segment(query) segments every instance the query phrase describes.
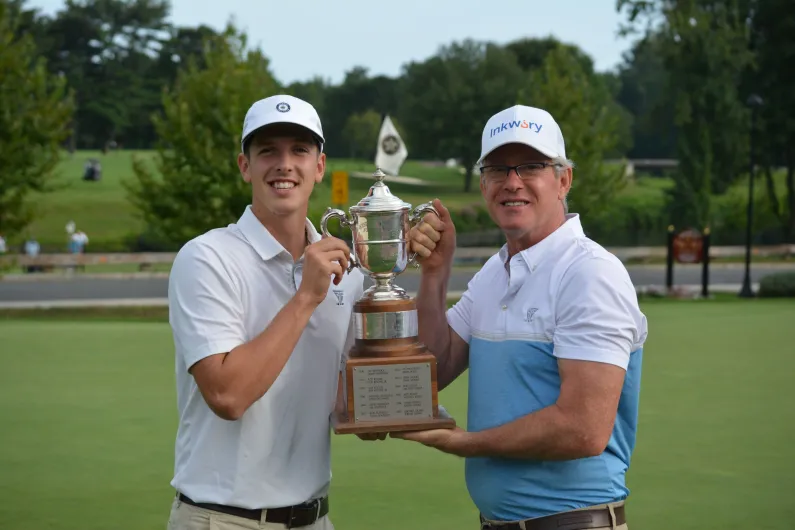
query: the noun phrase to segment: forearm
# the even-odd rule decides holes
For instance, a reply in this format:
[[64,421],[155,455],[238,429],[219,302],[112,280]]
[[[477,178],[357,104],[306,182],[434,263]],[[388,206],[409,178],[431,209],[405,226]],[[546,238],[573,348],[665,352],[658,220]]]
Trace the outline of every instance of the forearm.
[[231,412],[227,415],[237,418],[268,391],[286,364],[310,318],[316,305],[299,293],[290,300],[277,314],[264,331],[250,341],[235,348],[224,357],[215,389],[217,400],[224,404],[222,408]]
[[432,275],[422,274],[416,301],[419,325],[419,340],[426,345],[437,361],[437,378],[440,390],[454,379],[450,351],[451,342],[450,331],[446,317],[446,296],[449,274]]
[[603,451],[606,441],[602,442],[591,435],[586,421],[578,415],[568,413],[558,405],[552,405],[505,424],[485,431],[467,433],[466,442],[462,448],[461,456],[478,457],[495,457],[540,460],[568,460],[597,455]]

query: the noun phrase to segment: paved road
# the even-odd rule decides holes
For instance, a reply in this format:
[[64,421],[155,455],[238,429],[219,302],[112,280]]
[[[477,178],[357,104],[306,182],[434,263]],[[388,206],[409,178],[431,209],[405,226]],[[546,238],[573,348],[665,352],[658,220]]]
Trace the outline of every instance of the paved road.
[[[49,279],[41,281],[30,281],[29,277],[21,281],[0,281],[0,302],[74,300],[163,298],[167,296],[167,279],[163,277],[99,279],[95,277],[83,278],[77,277],[67,279]],[[665,266],[632,266],[627,268],[637,288],[654,285],[661,286],[665,283]],[[742,284],[744,270],[742,265],[713,265],[710,270],[710,281],[711,285],[722,284]],[[674,285],[701,285],[701,266],[677,266],[674,271]],[[782,270],[795,270],[795,264],[785,265],[768,265],[761,264],[752,266],[752,282],[757,283],[762,276]],[[467,283],[474,273],[473,270],[459,270],[454,272],[448,287],[451,292],[465,290]],[[410,292],[415,292],[419,284],[419,274],[412,272],[406,272],[398,278],[397,284]]]

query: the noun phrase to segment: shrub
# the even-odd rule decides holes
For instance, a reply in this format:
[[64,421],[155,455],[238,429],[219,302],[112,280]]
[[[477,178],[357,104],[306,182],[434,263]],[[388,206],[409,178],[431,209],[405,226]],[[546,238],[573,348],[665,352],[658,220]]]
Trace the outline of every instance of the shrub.
[[774,273],[761,278],[760,285],[758,296],[766,298],[781,297],[795,297],[795,271],[788,271],[784,272]]

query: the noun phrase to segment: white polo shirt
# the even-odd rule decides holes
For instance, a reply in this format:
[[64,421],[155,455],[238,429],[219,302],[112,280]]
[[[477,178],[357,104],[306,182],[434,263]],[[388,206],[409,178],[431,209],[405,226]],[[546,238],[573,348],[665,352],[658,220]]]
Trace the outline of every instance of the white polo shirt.
[[[176,353],[176,379],[179,422],[176,440],[173,487],[197,502],[207,502],[256,509],[291,506],[326,494],[330,480],[330,415],[335,405],[340,367],[353,340],[352,307],[363,291],[363,274],[356,268],[337,286],[330,284],[328,297],[317,307],[289,359],[270,389],[236,421],[227,421],[214,414],[204,400],[188,368],[204,357],[229,351],[259,335],[296,292],[301,283],[303,258],[296,262],[255,217],[249,205],[237,223],[208,232],[188,242],[177,255],[170,274],[169,289],[170,318]],[[311,243],[321,238],[308,219],[307,228]]]
[[599,456],[566,461],[544,461],[492,458],[467,458],[465,467],[467,487],[476,506],[487,519],[503,521],[521,520],[627,498],[625,475],[635,443],[643,346],[647,336],[647,321],[638,306],[636,291],[622,262],[584,235],[578,214],[569,214],[565,223],[541,242],[513,256],[509,262],[505,246],[473,277],[460,301],[448,311],[448,321],[453,330],[469,344],[468,430],[476,432],[496,427],[554,404],[560,394],[559,358],[612,364],[626,371],[613,433],[605,451]]

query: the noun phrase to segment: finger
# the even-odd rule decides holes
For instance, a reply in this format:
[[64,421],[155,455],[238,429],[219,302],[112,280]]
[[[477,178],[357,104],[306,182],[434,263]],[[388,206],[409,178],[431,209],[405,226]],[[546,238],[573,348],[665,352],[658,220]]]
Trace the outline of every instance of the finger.
[[432,241],[437,242],[441,239],[441,233],[436,229],[428,224],[424,224],[419,228],[419,232],[420,232],[430,238]]
[[348,265],[349,255],[341,250],[331,250],[322,252],[318,255],[318,259],[322,262],[329,263],[336,262],[342,265],[346,270]]
[[334,285],[338,285],[342,280],[344,276],[344,272],[341,265],[338,263],[333,262],[329,264],[329,275],[333,275],[334,277],[333,281]]
[[432,201],[433,206],[439,213],[439,217],[442,222],[446,224],[451,222],[450,214],[447,208],[443,205],[441,201],[437,198]]
[[443,231],[445,227],[445,223],[434,213],[427,213],[423,218],[423,223],[420,224],[420,226],[429,225],[437,231]]
[[324,251],[339,250],[344,252],[349,255],[350,249],[346,243],[342,240],[338,238],[332,236],[317,243],[319,250]]
[[423,233],[419,231],[414,237],[411,243],[424,247],[430,251],[433,251],[436,247],[436,242]]
[[422,258],[428,258],[431,254],[431,250],[415,241],[411,241],[411,247],[412,251]]

